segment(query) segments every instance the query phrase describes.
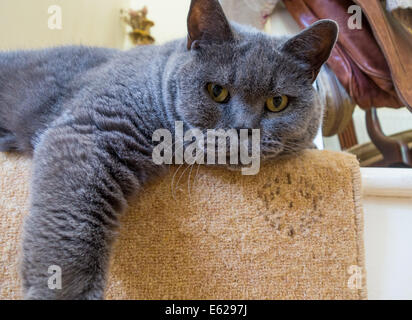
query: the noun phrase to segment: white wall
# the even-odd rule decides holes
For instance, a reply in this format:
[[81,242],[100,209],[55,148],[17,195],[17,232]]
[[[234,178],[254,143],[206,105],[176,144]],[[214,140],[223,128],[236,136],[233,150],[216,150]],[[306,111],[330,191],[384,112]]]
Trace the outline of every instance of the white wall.
[[[0,49],[25,49],[46,47],[70,44],[79,44],[108,47],[125,48],[131,47],[125,32],[125,27],[120,18],[120,8],[129,8],[140,9],[147,5],[149,11],[148,18],[156,22],[151,32],[156,39],[156,43],[160,44],[175,39],[187,36],[187,16],[191,0],[180,0],[176,1],[166,0],[0,0]],[[48,25],[49,15],[48,8],[53,5],[59,5],[62,10],[62,30],[49,30]]]
[[[0,0],[0,49],[18,49],[47,47],[68,44],[79,44],[123,48],[125,35],[120,19],[120,7],[128,7],[130,0]],[[59,5],[62,10],[62,30],[49,30],[48,25],[49,15],[48,8],[53,5]]]
[[411,248],[412,238],[411,228],[412,224],[412,198],[370,197],[364,197],[363,204],[365,216],[365,257],[367,277],[368,295],[369,299],[412,299],[412,252]]

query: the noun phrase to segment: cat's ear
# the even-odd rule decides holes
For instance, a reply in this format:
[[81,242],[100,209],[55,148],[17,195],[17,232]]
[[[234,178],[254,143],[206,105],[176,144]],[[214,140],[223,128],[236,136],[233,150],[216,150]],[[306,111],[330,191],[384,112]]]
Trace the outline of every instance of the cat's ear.
[[205,41],[212,42],[223,42],[233,40],[233,34],[228,21],[218,0],[192,0],[188,17],[188,41],[187,46],[189,50],[193,48],[191,47],[197,42]]
[[337,40],[339,29],[338,24],[332,20],[328,20],[324,19],[317,22],[286,42],[281,50],[293,55],[299,60],[309,65],[308,74],[312,81],[315,81],[318,74],[322,66],[328,59]]

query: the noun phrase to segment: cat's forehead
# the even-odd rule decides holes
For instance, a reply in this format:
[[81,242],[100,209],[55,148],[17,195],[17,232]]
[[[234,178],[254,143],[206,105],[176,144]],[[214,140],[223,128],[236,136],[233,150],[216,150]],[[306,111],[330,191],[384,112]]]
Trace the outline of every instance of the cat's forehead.
[[206,51],[209,59],[215,63],[226,64],[237,64],[242,63],[257,64],[261,65],[266,64],[276,63],[278,58],[282,56],[281,55],[279,50],[280,44],[279,40],[266,35],[262,33],[246,33],[237,35],[235,41],[232,41],[218,45],[211,46]]
[[209,69],[216,70],[216,76],[225,84],[255,95],[265,93],[280,86],[292,86],[299,81],[298,65],[280,50],[284,40],[271,37],[262,33],[242,33],[237,36],[236,41],[211,48],[208,54],[207,64]]

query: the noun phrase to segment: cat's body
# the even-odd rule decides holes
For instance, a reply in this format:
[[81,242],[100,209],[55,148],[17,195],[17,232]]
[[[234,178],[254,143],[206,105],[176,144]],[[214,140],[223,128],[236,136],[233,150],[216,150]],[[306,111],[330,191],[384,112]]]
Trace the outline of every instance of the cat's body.
[[[109,243],[116,228],[118,216],[126,207],[126,198],[138,190],[148,177],[159,173],[160,168],[151,162],[152,134],[158,128],[172,128],[164,115],[163,80],[171,54],[177,51],[184,52],[184,42],[180,41],[163,46],[149,46],[125,52],[79,47],[68,47],[29,52],[5,53],[0,55],[0,63],[8,64],[6,68],[0,68],[1,79],[0,108],[0,144],[4,151],[16,150],[30,153],[34,151],[34,173],[31,192],[32,196],[31,213],[27,220],[24,245],[23,276],[24,286],[28,289],[26,298],[103,298],[104,278],[94,280],[94,276],[102,276],[107,262]],[[47,285],[48,268],[53,265],[61,266],[63,273],[63,290],[50,290]],[[66,261],[78,259],[75,264],[83,267],[86,276],[69,268]],[[78,283],[88,284],[93,283],[98,287],[82,292],[84,286]],[[32,286],[44,288],[40,292],[32,290]],[[77,274],[75,279],[68,279],[67,274]],[[68,283],[74,283],[76,288],[69,287]]]
[[[160,46],[146,46],[123,52],[114,50],[78,47],[57,48],[39,51],[0,53],[0,150],[34,153],[30,214],[25,223],[22,269],[23,282],[26,298],[39,299],[96,299],[103,298],[107,264],[119,217],[127,205],[127,198],[136,193],[147,180],[163,171],[152,160],[152,133],[162,127],[173,132],[175,121],[184,121],[185,128],[214,129],[244,128],[261,130],[262,155],[270,157],[295,152],[310,146],[320,124],[322,113],[321,107],[314,105],[312,83],[322,65],[328,57],[336,39],[336,24],[329,22],[321,23],[292,41],[278,40],[258,32],[234,25],[229,26],[216,0],[193,0],[189,17],[189,41],[179,40]],[[270,114],[265,108],[265,99],[277,95],[288,95],[290,105],[284,113]],[[223,104],[214,102],[204,87],[209,83],[218,83],[230,90],[230,99]],[[62,270],[62,290],[51,290],[48,286],[50,266],[59,266]],[[203,18],[200,22],[195,13],[203,9]]]
[[[131,53],[110,49],[71,46],[43,50],[4,52],[0,54],[0,131],[1,129],[0,151],[9,151],[32,152],[36,143],[36,138],[55,120],[70,109],[75,107],[75,99],[82,99],[89,94],[86,90],[93,86],[98,86],[104,90],[103,94],[116,95],[118,87],[124,85],[128,78],[133,78],[134,84],[144,90],[139,81],[146,82],[145,71],[151,72],[152,79],[159,75],[160,70],[150,70],[147,66],[148,58],[155,63],[151,65],[160,68],[164,67],[160,59],[168,57],[160,52],[162,47],[151,46],[135,49],[134,56],[129,62],[127,56]],[[110,86],[107,81],[113,82],[115,86]],[[119,74],[125,71],[120,69],[125,69],[127,73]],[[124,99],[121,95],[116,99]],[[80,103],[87,104],[87,100]],[[160,87],[160,83],[154,85]],[[153,61],[157,57],[158,61]],[[116,76],[121,79],[116,80]]]

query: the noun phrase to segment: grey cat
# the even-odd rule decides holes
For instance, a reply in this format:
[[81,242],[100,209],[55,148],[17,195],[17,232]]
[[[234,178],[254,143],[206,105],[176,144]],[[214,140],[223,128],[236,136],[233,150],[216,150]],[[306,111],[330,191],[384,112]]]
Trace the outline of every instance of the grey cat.
[[[188,19],[188,38],[171,42],[161,46],[142,46],[126,52],[101,48],[69,47],[32,51],[0,52],[0,151],[15,151],[33,154],[34,161],[31,188],[31,208],[24,227],[22,273],[25,299],[103,299],[111,245],[115,239],[119,216],[126,209],[127,199],[136,194],[148,180],[164,171],[152,162],[152,134],[156,129],[163,128],[174,131],[175,120],[184,121],[185,128],[214,129],[244,128],[261,130],[262,158],[282,156],[310,147],[321,122],[323,108],[315,103],[312,85],[321,67],[328,58],[337,38],[337,23],[323,19],[291,39],[277,39],[252,29],[228,22],[217,0],[192,0]],[[48,288],[49,267],[55,265],[62,268],[62,288],[54,290]]]

